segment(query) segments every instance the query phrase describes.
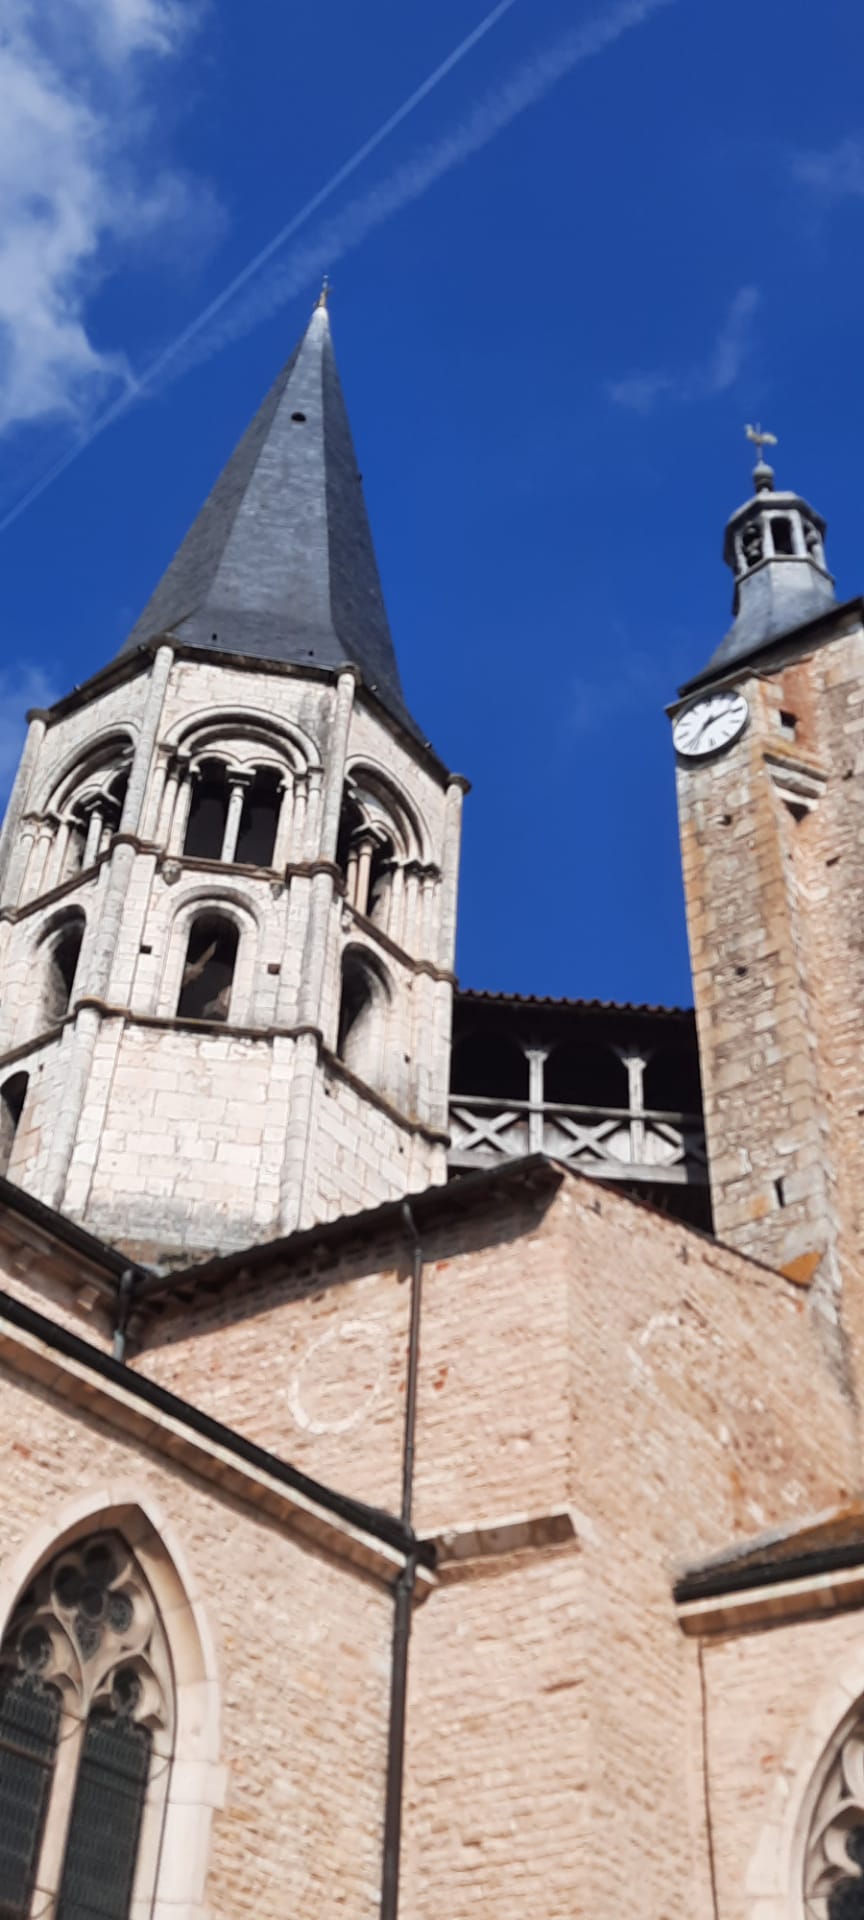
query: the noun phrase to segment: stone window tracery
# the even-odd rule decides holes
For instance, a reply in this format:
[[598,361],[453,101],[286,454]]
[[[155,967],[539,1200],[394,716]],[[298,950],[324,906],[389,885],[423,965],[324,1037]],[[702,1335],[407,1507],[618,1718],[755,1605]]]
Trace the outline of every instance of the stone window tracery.
[[841,1739],[828,1766],[811,1821],[804,1866],[804,1895],[807,1920],[864,1920],[864,1714],[860,1714],[854,1725]]
[[128,1920],[144,1823],[164,1805],[173,1741],[173,1692],[169,1655],[153,1597],[131,1551],[118,1533],[105,1531],[63,1550],[38,1574],[17,1605],[0,1648],[0,1915],[3,1920],[22,1920],[33,1911],[52,1906],[58,1920]]

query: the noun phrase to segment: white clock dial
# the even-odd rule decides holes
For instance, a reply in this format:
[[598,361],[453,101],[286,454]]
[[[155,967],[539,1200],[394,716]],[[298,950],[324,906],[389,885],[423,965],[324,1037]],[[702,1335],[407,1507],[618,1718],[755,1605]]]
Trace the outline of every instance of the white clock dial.
[[737,690],[725,690],[697,699],[677,716],[673,726],[673,740],[676,750],[685,758],[698,758],[713,753],[729,745],[740,734],[747,722],[749,709],[745,697]]

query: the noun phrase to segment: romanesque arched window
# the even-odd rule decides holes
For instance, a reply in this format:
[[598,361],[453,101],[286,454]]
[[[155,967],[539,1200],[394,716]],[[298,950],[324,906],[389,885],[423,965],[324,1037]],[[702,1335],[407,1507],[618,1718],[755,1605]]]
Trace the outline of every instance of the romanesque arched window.
[[170,1658],[153,1596],[132,1552],[118,1533],[105,1530],[63,1550],[40,1571],[19,1601],[0,1647],[0,1914],[4,1920],[24,1920],[33,1912],[53,1911],[59,1920],[128,1920],[142,1834],[147,1819],[156,1821],[155,1852],[172,1755],[174,1711]]
[[223,914],[207,911],[196,916],[190,929],[177,1009],[177,1018],[225,1022],[228,1018],[240,932],[235,922]]
[[79,959],[85,924],[84,915],[76,910],[57,922],[44,941],[42,950],[43,966],[42,1013],[45,1025],[58,1025],[68,1012]]
[[26,1072],[18,1072],[9,1077],[0,1087],[0,1175],[6,1176],[10,1161],[16,1133],[21,1118],[28,1085],[28,1076]]
[[423,932],[424,901],[438,876],[436,870],[423,863],[424,839],[420,824],[406,798],[375,770],[354,767],[343,792],[336,860],[342,874],[349,905],[410,951]]
[[356,948],[348,948],[342,958],[340,1002],[337,1041],[337,1053],[344,1063],[370,1085],[381,1084],[384,1070],[384,1047],[390,992],[385,974],[368,953]]

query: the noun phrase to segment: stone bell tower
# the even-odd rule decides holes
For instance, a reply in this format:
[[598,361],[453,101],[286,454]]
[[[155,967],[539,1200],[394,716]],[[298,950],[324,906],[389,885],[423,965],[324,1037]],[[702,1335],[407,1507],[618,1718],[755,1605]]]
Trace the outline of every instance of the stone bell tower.
[[704,671],[685,687],[673,713],[681,837],[715,1225],[719,1237],[831,1296],[844,1290],[843,1322],[864,1354],[864,1303],[857,1300],[861,1256],[864,1155],[864,635],[861,599],[838,604],[824,554],[825,523],[799,494],[780,490],[760,451],[752,495],[727,526],[724,557],[734,573],[734,624]]
[[234,453],[116,661],[46,713],[34,713],[0,846],[0,1171],[72,1218],[150,1258],[240,1246],[444,1180],[448,1069],[462,781],[446,774],[405,707],[323,297],[308,329]]

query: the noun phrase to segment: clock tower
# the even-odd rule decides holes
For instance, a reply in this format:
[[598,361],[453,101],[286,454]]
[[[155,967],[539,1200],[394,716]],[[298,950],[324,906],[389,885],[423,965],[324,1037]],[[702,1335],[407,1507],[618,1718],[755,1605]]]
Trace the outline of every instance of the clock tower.
[[843,1292],[843,1324],[864,1361],[864,1301],[856,1302],[853,1275],[860,1266],[864,1151],[864,629],[861,599],[838,603],[824,557],[825,522],[798,493],[778,490],[760,449],[752,496],[727,523],[724,556],[734,575],[733,626],[708,663],[672,708],[682,853],[716,1233],[723,1239],[814,1289],[833,1313]]

